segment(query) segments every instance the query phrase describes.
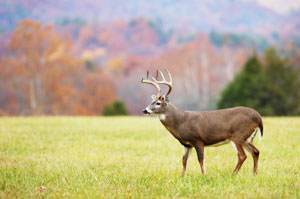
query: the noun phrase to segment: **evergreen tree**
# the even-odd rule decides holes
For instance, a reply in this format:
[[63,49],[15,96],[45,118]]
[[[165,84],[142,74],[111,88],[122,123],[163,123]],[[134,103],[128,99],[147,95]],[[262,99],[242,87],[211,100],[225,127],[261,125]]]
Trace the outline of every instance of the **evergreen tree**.
[[233,81],[229,83],[222,93],[222,95],[221,99],[218,104],[219,109],[220,108],[224,108],[238,106],[249,106],[254,107],[258,104],[258,100],[253,97],[254,94],[258,92],[259,88],[258,89],[259,85],[256,83],[259,81],[259,77],[261,74],[263,69],[256,55],[255,55],[251,57],[250,57],[246,63],[242,71],[236,75]]
[[260,101],[259,107],[263,115],[295,115],[299,114],[300,102],[300,83],[299,79],[300,75],[299,72],[288,64],[288,60],[282,58],[277,55],[275,49],[268,49],[265,54],[266,66],[260,81],[262,85],[260,95],[259,97]]
[[221,98],[218,104],[218,108],[224,108],[238,106],[247,106],[255,109],[263,115],[295,115],[299,114],[300,102],[300,90],[299,71],[297,71],[288,65],[288,60],[284,59],[277,55],[275,49],[268,49],[265,53],[265,64],[263,67],[255,55],[250,58],[246,63],[242,71],[238,74],[236,76],[233,81],[229,83],[222,93]]

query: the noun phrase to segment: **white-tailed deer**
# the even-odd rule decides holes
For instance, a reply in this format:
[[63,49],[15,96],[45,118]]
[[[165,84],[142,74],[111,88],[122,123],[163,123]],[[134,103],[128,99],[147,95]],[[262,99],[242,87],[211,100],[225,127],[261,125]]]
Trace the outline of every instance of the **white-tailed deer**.
[[[182,175],[185,176],[186,166],[188,158],[193,147],[196,150],[202,173],[205,175],[204,159],[204,146],[216,146],[231,142],[238,156],[238,162],[234,170],[234,174],[237,174],[243,163],[247,157],[243,148],[244,148],[250,152],[254,161],[254,174],[257,174],[259,151],[253,144],[253,139],[258,132],[260,139],[263,134],[263,128],[262,119],[259,113],[251,108],[243,107],[237,107],[213,111],[191,112],[178,110],[173,104],[169,102],[168,97],[172,89],[172,78],[168,70],[166,70],[170,81],[168,82],[161,71],[159,71],[162,78],[161,82],[158,79],[158,70],[156,73],[156,78],[149,79],[149,73],[147,70],[147,80],[142,79],[140,82],[153,85],[158,91],[157,95],[152,96],[152,101],[150,105],[146,107],[143,111],[144,114],[157,114],[161,122],[172,135],[184,146],[183,165]],[[166,95],[162,95],[159,84],[167,85],[169,89]]]

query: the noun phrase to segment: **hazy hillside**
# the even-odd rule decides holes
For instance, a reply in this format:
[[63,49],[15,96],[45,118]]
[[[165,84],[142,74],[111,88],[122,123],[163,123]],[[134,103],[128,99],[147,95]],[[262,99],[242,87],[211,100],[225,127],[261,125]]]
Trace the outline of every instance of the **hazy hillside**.
[[36,0],[3,0],[0,4],[0,15],[1,31],[11,30],[17,21],[26,18],[30,18],[48,23],[53,22],[58,23],[67,19],[77,19],[80,21],[91,24],[97,23],[104,24],[108,24],[118,20],[122,20],[129,21],[134,18],[141,17],[156,21],[161,21],[166,29],[185,30],[183,31],[193,32],[201,30],[210,31],[216,29],[219,31],[238,32],[248,32],[268,34],[273,32],[295,34],[299,34],[299,13],[295,12],[281,15],[270,9],[260,6],[254,1],[217,0],[213,1],[207,0],[202,1],[192,0],[188,1],[170,0],[160,1],[156,0],[152,1],[142,1],[130,0],[126,1],[118,0],[112,0],[108,1],[102,0],[87,0],[83,1],[77,0],[64,0],[58,1],[46,0],[42,1]]

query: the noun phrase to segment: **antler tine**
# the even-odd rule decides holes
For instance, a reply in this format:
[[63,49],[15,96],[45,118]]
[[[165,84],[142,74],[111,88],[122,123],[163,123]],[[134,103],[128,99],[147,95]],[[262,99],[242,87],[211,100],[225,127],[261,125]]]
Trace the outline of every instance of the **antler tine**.
[[160,73],[162,77],[163,81],[166,81],[164,76],[162,72],[159,70]]
[[157,97],[161,96],[161,90],[159,84],[156,82],[152,82],[154,81],[149,80],[149,72],[147,69],[147,79],[145,80],[142,78],[141,82],[144,83],[152,85],[157,89],[158,93],[157,92]]
[[170,83],[172,84],[172,77],[169,71],[167,70],[169,69],[165,69],[165,70],[167,73],[168,74]]
[[158,81],[157,77],[156,79],[152,78],[156,83],[160,84],[164,84],[170,87],[169,88],[169,89],[166,95],[167,96],[169,95],[172,90],[172,77],[168,70],[166,69],[165,69],[168,75],[170,80],[169,82],[167,81],[166,80],[163,74],[159,69],[159,71],[163,80],[162,81]]

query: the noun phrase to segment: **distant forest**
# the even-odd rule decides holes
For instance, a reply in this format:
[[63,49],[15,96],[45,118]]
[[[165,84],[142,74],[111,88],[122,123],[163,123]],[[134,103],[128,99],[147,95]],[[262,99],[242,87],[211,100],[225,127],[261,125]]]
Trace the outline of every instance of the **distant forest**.
[[[254,5],[248,3],[221,2],[225,5],[236,5],[238,13],[249,10],[249,15],[241,21],[226,16],[222,10],[215,10],[217,2],[209,4],[206,21],[196,11],[193,6],[179,3],[172,6],[163,4],[147,6],[155,6],[157,16],[153,18],[145,5],[144,15],[136,15],[134,11],[142,6],[129,1],[129,5],[135,5],[126,11],[124,3],[120,2],[119,11],[114,16],[110,16],[109,12],[114,13],[117,8],[111,7],[110,2],[100,1],[93,6],[87,3],[90,9],[77,9],[86,5],[74,0],[73,4],[68,0],[53,5],[48,2],[33,1],[1,1],[0,20],[0,115],[100,115],[104,113],[104,108],[120,100],[124,103],[130,114],[139,115],[144,106],[150,102],[150,97],[154,90],[141,84],[140,80],[148,69],[153,75],[156,69],[168,68],[173,75],[174,83],[174,90],[170,96],[170,100],[181,109],[190,110],[210,110],[218,108],[223,90],[229,84],[236,79],[235,75],[240,73],[253,55],[264,65],[266,61],[265,52],[272,48],[276,50],[276,56],[284,60],[285,64],[295,69],[295,75],[300,67],[300,42],[299,21],[295,20],[300,14],[296,11],[283,16]],[[191,12],[185,12],[178,16],[174,14],[168,15],[163,10],[175,10],[181,7]],[[223,23],[214,23],[214,12],[219,12]],[[260,21],[252,12],[263,16]],[[265,114],[279,114],[269,112]],[[32,7],[32,2],[37,4]],[[202,10],[201,6],[196,8]],[[226,13],[230,15],[235,13]]]

